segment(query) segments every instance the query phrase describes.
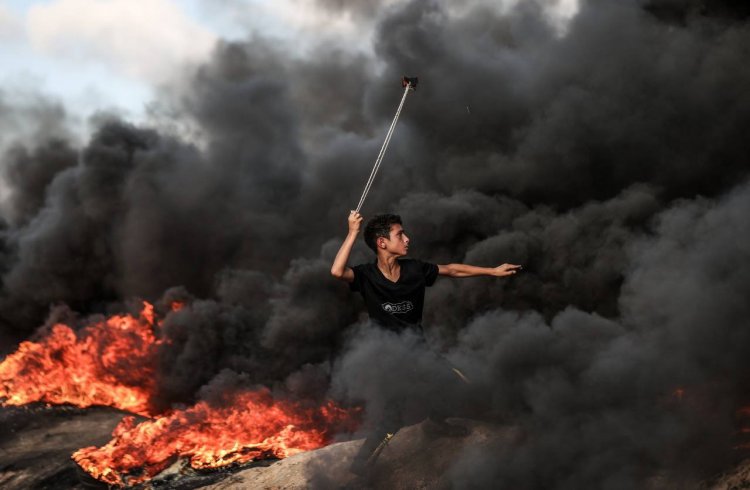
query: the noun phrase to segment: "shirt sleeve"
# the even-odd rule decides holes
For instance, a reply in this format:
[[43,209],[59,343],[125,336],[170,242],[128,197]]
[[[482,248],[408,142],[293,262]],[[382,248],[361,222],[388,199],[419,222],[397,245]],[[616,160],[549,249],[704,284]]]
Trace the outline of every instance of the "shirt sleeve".
[[421,262],[421,270],[424,277],[426,286],[428,287],[432,286],[435,282],[438,276],[438,267],[436,264],[425,262]]
[[352,267],[353,273],[354,273],[354,277],[353,281],[349,284],[350,290],[356,292],[361,292],[361,285],[363,274],[362,268],[362,264]]

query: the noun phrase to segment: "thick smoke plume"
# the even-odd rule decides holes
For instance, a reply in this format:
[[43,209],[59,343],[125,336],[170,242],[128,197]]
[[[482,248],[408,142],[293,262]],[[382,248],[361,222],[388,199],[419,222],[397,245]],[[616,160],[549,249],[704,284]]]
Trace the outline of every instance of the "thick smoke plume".
[[[745,138],[750,130],[750,29],[747,9],[722,1],[584,1],[564,28],[551,19],[547,3],[535,0],[499,10],[493,2],[401,1],[378,10],[360,1],[343,14],[376,22],[371,54],[325,44],[302,58],[263,38],[218,44],[211,60],[155,101],[154,112],[192,130],[193,138],[179,137],[161,127],[137,127],[113,116],[100,116],[90,141],[79,145],[62,130],[65,114],[48,103],[35,112],[38,130],[3,139],[2,174],[7,190],[2,223],[0,317],[4,354],[43,323],[52,305],[64,304],[83,315],[118,310],[133,297],[158,300],[164,313],[175,299],[186,302],[184,309],[167,314],[158,380],[160,406],[189,403],[228,384],[264,384],[292,396],[312,398],[329,394],[366,407],[366,420],[374,425],[390,406],[398,406],[399,423],[416,423],[438,404],[455,414],[519,426],[525,435],[515,445],[480,454],[464,453],[448,471],[456,486],[474,488],[639,488],[661,475],[679,475],[686,483],[704,479],[733,462],[738,408],[749,401],[750,289],[750,156]],[[364,212],[399,211],[413,240],[415,256],[438,263],[524,263],[525,272],[511,279],[440,280],[427,292],[426,337],[381,331],[364,321],[361,302],[327,272],[398,100],[401,74],[420,76],[420,88],[410,98]],[[454,382],[447,363],[459,366],[473,382],[470,388]],[[11,122],[22,111],[0,93],[0,106]],[[359,243],[351,262],[371,261],[371,254]],[[321,1],[333,16],[341,2]]]

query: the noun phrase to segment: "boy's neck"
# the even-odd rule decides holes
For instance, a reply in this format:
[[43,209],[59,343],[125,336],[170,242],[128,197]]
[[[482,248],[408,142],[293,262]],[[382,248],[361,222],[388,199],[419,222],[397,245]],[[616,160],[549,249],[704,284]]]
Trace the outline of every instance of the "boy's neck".
[[377,261],[377,265],[381,270],[390,271],[397,270],[400,266],[398,262],[398,255],[386,254],[378,254]]

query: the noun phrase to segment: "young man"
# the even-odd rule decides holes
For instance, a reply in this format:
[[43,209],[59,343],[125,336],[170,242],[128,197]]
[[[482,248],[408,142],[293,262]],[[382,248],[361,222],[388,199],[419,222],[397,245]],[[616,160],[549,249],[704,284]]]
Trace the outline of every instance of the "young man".
[[[349,283],[352,291],[358,291],[363,295],[370,318],[381,326],[396,330],[421,327],[425,288],[431,286],[439,275],[454,277],[490,276],[503,277],[515,274],[521,265],[505,264],[490,268],[461,264],[438,265],[411,259],[401,259],[407,255],[410,241],[404,230],[399,216],[391,214],[377,215],[368,222],[364,232],[365,243],[375,252],[377,258],[375,262],[358,265],[352,268],[347,266],[351,250],[358,236],[363,218],[359,213],[352,211],[348,217],[349,232],[334,260],[331,270],[333,276]],[[375,460],[383,446],[400,426],[398,414],[387,414],[378,426],[373,429],[354,458],[351,469],[356,474],[362,475],[367,472],[369,463]],[[449,436],[459,436],[468,433],[465,428],[448,424],[445,420],[446,414],[433,409],[423,428],[434,435]]]
[[399,216],[391,214],[377,215],[368,222],[364,234],[365,243],[376,253],[377,258],[375,262],[358,265],[352,268],[347,266],[351,250],[360,231],[363,217],[353,210],[348,217],[349,232],[334,260],[331,270],[333,276],[349,283],[352,290],[360,292],[364,298],[370,318],[381,326],[398,330],[411,327],[421,328],[425,288],[433,285],[438,275],[460,278],[461,277],[488,276],[503,277],[515,274],[521,265],[507,264],[489,268],[461,264],[437,265],[412,259],[400,259],[407,255],[410,241],[404,230]]

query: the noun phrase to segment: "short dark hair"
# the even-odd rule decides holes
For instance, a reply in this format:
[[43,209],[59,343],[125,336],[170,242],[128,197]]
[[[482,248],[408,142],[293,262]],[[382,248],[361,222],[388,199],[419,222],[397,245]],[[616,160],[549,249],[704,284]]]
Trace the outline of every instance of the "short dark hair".
[[373,217],[368,221],[364,231],[364,240],[368,247],[377,253],[377,239],[380,237],[389,238],[392,224],[402,224],[401,218],[399,215],[391,214],[381,214]]

